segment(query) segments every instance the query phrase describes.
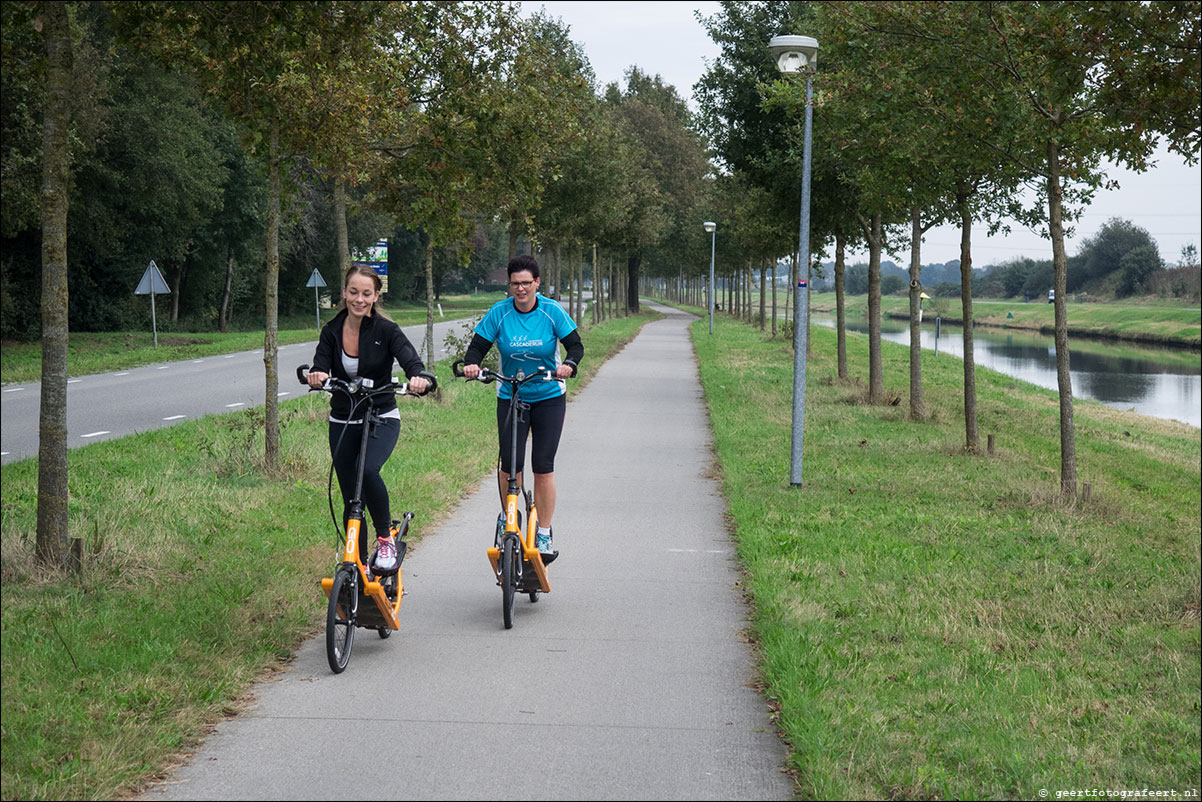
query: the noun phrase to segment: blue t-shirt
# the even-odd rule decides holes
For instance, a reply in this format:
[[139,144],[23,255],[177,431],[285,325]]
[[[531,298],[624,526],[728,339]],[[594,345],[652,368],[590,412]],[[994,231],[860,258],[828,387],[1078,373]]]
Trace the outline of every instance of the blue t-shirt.
[[[512,298],[507,298],[493,305],[475,329],[475,334],[496,344],[500,353],[500,370],[505,375],[516,376],[518,369],[531,376],[541,365],[552,375],[561,363],[559,341],[578,327],[559,303],[536,293],[534,307],[528,312],[519,312]],[[523,401],[536,402],[563,395],[566,391],[564,380],[548,381],[535,380],[522,385],[519,396]],[[498,397],[504,399],[511,398],[509,385],[501,382],[498,386]]]

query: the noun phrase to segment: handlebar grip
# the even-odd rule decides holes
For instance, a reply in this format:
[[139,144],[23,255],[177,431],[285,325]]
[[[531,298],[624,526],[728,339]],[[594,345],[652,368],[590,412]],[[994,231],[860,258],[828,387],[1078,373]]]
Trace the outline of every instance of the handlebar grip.
[[459,359],[452,363],[452,372],[455,377],[464,377],[463,366],[465,363],[463,359]]
[[308,385],[307,377],[310,367],[308,364],[304,364],[297,367],[296,374],[298,381],[303,385]]

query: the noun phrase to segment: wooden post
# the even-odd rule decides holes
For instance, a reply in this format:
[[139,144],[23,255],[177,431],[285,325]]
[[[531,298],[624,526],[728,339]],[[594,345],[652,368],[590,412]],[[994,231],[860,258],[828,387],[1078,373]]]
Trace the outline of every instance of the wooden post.
[[1092,488],[1092,483],[1082,483],[1082,500],[1087,502],[1090,500]]
[[987,454],[993,455],[995,451],[995,434],[987,434]]

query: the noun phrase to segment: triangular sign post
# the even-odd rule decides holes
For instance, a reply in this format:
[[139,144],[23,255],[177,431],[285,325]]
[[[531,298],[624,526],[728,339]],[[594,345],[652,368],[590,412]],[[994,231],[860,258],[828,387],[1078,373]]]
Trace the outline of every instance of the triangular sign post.
[[319,288],[328,286],[319,272],[315,267],[306,285],[308,287],[313,287],[315,291],[315,312],[318,332],[321,328],[319,305]]
[[152,303],[152,328],[154,332],[154,347],[157,347],[157,324],[155,312],[155,304],[154,295],[159,294],[170,294],[170,290],[165,280],[155,262],[152,259],[135,291],[135,295],[150,295]]

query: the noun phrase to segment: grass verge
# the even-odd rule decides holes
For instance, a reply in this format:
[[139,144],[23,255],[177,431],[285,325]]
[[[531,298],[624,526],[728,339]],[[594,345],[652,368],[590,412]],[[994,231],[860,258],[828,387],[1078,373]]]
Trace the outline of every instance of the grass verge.
[[[747,577],[766,691],[779,708],[778,723],[787,737],[802,799],[929,799],[1038,798],[1086,789],[1186,791],[1200,787],[1200,454],[1199,429],[1077,401],[1075,411],[1079,479],[1094,486],[1090,502],[1058,499],[1059,441],[1057,395],[985,369],[977,370],[980,431],[997,435],[995,455],[970,455],[963,452],[962,362],[923,351],[924,394],[931,414],[923,423],[907,422],[908,348],[883,343],[886,395],[903,398],[898,406],[869,406],[862,381],[836,379],[835,331],[814,326],[808,368],[803,489],[789,488],[793,349],[725,316],[716,316],[712,337],[704,319],[692,327],[731,522]],[[867,376],[867,337],[851,334],[848,349],[851,375]]]
[[[70,459],[70,531],[86,544],[85,571],[78,577],[44,572],[33,560],[36,507],[36,458],[2,467],[2,637],[1,796],[5,799],[108,799],[135,791],[160,774],[175,755],[196,743],[210,725],[234,710],[253,682],[286,662],[300,642],[320,629],[325,606],[316,582],[327,575],[339,544],[327,509],[327,401],[316,394],[281,404],[281,472],[268,478],[257,462],[263,451],[262,409],[209,417],[149,433],[72,449]],[[452,379],[446,362],[435,368],[443,383],[437,397],[402,400],[402,438],[384,470],[395,512],[417,506],[413,538],[429,532],[495,463],[495,452],[477,446],[495,436],[495,396]],[[657,314],[647,313],[585,328],[586,358],[573,392]]]

